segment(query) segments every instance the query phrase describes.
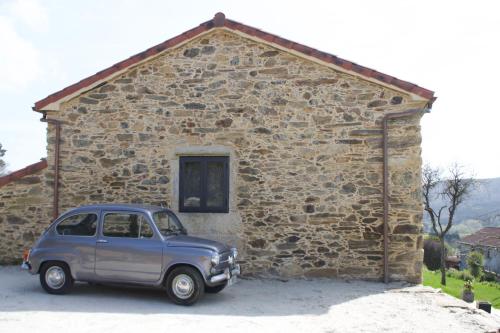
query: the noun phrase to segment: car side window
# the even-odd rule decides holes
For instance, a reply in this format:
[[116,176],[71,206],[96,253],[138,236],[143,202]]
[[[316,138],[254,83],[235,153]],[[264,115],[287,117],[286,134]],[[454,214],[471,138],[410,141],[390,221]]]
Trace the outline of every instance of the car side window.
[[97,215],[94,213],[82,213],[67,217],[57,225],[56,229],[57,233],[61,235],[84,236],[94,236],[96,231],[97,223]]
[[149,224],[143,215],[135,213],[107,213],[104,218],[103,229],[103,235],[109,237],[138,238],[150,238],[153,236],[153,232]]
[[143,218],[143,223],[141,223],[141,225],[139,233],[139,238],[149,238],[153,237],[153,231],[151,227],[147,221]]

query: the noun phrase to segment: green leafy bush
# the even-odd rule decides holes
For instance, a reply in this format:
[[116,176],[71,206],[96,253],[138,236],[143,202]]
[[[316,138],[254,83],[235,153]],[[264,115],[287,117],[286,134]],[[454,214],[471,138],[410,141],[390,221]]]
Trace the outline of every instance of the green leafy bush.
[[462,280],[466,281],[470,280],[469,281],[474,279],[474,277],[469,270],[462,270],[464,271],[460,271],[459,278]]
[[496,275],[494,273],[490,272],[483,272],[480,279],[481,282],[496,282]]
[[439,237],[437,235],[433,234],[426,234],[424,238],[424,240],[432,240],[438,242],[440,241]]
[[470,280],[474,280],[474,277],[469,270],[464,270],[460,271],[452,268],[448,270],[446,274],[447,276],[465,281]]
[[446,275],[447,277],[451,277],[458,278],[458,274],[461,272],[456,269],[452,268],[451,268],[446,271]]
[[481,276],[483,265],[483,256],[480,252],[474,251],[470,253],[467,259],[467,264],[469,268],[470,271],[475,278],[479,278]]

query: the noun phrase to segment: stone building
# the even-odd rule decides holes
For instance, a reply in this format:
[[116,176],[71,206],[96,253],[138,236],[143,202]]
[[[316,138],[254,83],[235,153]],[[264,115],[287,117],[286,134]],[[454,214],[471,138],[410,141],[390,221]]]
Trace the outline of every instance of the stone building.
[[467,268],[467,258],[472,251],[480,252],[483,256],[484,263],[482,264],[485,271],[494,273],[498,276],[500,276],[500,227],[485,227],[473,234],[464,237],[457,242],[460,254],[460,265],[463,269]]
[[0,257],[3,262],[16,261],[23,248],[29,245],[51,221],[53,213],[84,204],[110,202],[133,202],[168,205],[176,212],[191,233],[235,244],[240,248],[242,266],[245,274],[269,276],[317,276],[420,281],[422,261],[422,209],[420,195],[421,146],[420,117],[434,102],[433,92],[393,77],[228,19],[218,12],[212,20],[125,60],[35,103],[34,111],[40,112],[48,123],[47,159],[0,180]]

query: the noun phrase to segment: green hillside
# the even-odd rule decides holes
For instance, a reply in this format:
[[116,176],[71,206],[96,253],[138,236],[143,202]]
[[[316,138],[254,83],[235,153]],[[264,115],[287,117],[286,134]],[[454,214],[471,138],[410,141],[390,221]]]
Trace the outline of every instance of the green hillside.
[[[500,178],[494,178],[490,179],[482,179],[478,180],[478,184],[471,194],[457,210],[454,220],[454,225],[450,232],[451,235],[457,235],[460,237],[471,234],[484,227],[490,226],[493,227],[500,227]],[[446,204],[438,194],[439,188],[434,195],[432,206],[437,209]],[[430,221],[426,212],[424,212],[424,230],[429,233],[433,232]],[[442,221],[446,221],[448,217],[445,209],[443,213]],[[453,236],[450,238],[457,238]]]

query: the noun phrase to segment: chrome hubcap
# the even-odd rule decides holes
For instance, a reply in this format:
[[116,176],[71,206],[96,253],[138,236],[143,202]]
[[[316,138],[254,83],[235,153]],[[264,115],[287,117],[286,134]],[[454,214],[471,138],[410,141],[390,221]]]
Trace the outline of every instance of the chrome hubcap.
[[172,284],[172,289],[175,296],[181,299],[187,299],[193,295],[194,291],[194,282],[191,277],[185,274],[179,274],[173,279]]
[[62,268],[57,266],[51,266],[46,272],[45,276],[45,280],[48,286],[53,289],[58,289],[62,287],[64,285],[65,281],[65,274]]

